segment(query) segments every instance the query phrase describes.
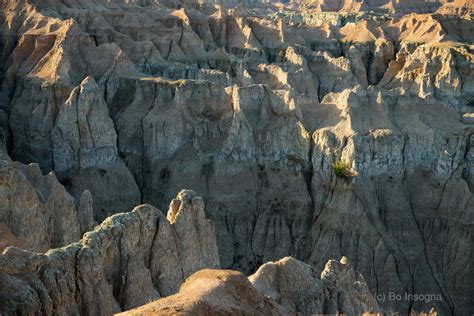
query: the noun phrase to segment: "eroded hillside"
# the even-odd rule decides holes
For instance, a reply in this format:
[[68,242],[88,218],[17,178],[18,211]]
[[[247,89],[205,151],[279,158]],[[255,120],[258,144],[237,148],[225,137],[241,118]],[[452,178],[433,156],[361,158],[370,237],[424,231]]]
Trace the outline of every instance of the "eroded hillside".
[[[113,213],[127,211],[144,202],[163,208],[183,188],[194,189],[206,202],[206,216],[216,223],[217,243],[221,265],[251,274],[264,263],[291,255],[312,265],[320,272],[328,260],[346,255],[363,275],[372,293],[439,293],[443,299],[427,303],[418,301],[384,301],[382,307],[402,312],[436,309],[443,314],[470,314],[474,305],[473,279],[474,169],[474,54],[474,23],[467,16],[440,14],[411,14],[386,18],[366,16],[360,20],[313,23],[294,23],[285,18],[277,18],[281,5],[238,6],[234,7],[178,1],[18,0],[1,2],[1,67],[0,122],[6,142],[5,157],[0,175],[2,201],[0,218],[13,244],[39,251],[68,244]],[[331,165],[340,160],[350,164],[350,177],[337,177]],[[31,221],[19,222],[27,200],[38,215]],[[29,233],[39,226],[46,241]],[[23,189],[11,190],[13,181]]]

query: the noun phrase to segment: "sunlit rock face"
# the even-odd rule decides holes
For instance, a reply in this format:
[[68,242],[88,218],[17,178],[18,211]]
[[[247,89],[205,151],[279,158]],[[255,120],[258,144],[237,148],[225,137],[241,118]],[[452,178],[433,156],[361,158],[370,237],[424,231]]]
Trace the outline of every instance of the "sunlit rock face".
[[368,12],[380,14],[394,14],[398,16],[413,13],[423,14],[430,13],[456,14],[463,15],[470,14],[474,9],[474,3],[469,0],[313,0],[309,1],[295,0],[291,0],[290,3],[297,6],[300,5],[304,8],[309,9],[313,12],[326,12],[355,13]]
[[121,315],[174,315],[178,314],[207,315],[295,315],[336,314],[344,313],[356,315],[366,313],[381,315],[382,311],[368,289],[363,277],[354,270],[345,257],[340,261],[330,260],[319,278],[309,265],[291,257],[286,257],[274,262],[269,262],[261,266],[256,273],[246,278],[242,273],[230,270],[220,270],[204,269],[194,274],[185,281],[176,295],[157,300],[143,306],[120,314]]
[[[29,230],[38,225],[41,236],[54,236],[44,240],[36,236],[28,249],[38,251],[71,243],[109,215],[129,211],[137,204],[150,203],[164,210],[183,188],[193,189],[206,202],[205,216],[214,221],[220,265],[250,274],[263,264],[289,255],[312,265],[319,274],[330,259],[346,256],[363,277],[372,293],[440,294],[442,299],[426,302],[401,300],[379,302],[384,308],[406,313],[434,308],[443,314],[472,314],[474,292],[472,288],[474,156],[472,116],[474,112],[473,23],[450,4],[443,4],[445,14],[389,16],[406,2],[378,1],[357,2],[357,6],[386,6],[387,19],[369,14],[360,19],[316,26],[277,17],[292,13],[307,14],[305,10],[266,4],[241,6],[175,1],[10,1],[1,7],[0,100],[1,151],[13,159],[0,165],[1,223],[19,246]],[[25,214],[24,209],[33,210],[35,222],[17,223],[4,214]],[[332,165],[341,160],[349,164],[351,177],[336,177]],[[348,7],[350,1],[324,1],[326,6]],[[59,191],[49,201],[44,188]],[[12,185],[22,185],[22,192],[10,191]],[[11,197],[24,200],[5,203]]]
[[215,269],[220,267],[213,223],[205,218],[203,201],[193,190],[182,190],[172,202],[167,217],[160,211],[151,205],[141,205],[126,213],[120,213],[110,217],[92,231],[87,232],[81,240],[61,248],[52,249],[44,254],[8,247],[0,256],[0,281],[2,285],[0,292],[0,313],[8,315],[13,314],[80,315],[107,315],[137,307],[156,299],[176,293],[185,279],[195,272],[205,268]]

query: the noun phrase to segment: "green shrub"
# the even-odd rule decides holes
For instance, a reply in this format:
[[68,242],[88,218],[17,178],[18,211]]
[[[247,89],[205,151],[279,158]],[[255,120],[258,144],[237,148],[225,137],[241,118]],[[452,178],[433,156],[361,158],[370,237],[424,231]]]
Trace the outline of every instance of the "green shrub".
[[335,175],[340,178],[348,178],[352,176],[352,174],[351,165],[347,162],[342,160],[338,160],[332,164],[332,168],[334,172]]

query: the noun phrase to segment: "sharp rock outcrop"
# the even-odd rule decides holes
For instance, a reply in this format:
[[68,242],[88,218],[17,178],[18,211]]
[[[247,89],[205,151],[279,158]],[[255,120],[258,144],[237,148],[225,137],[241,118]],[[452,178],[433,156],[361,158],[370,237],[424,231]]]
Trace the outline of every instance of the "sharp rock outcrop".
[[[83,212],[77,212],[76,204],[74,199],[59,182],[53,173],[43,175],[38,165],[34,163],[28,165],[12,161],[7,155],[0,156],[0,225],[2,232],[0,239],[0,251],[9,246],[16,246],[33,251],[43,252],[51,248],[60,247],[79,240],[82,234],[94,226],[94,222],[91,213],[87,211],[88,206],[82,205]],[[93,203],[90,198],[89,204]]]
[[[171,204],[169,214],[174,219],[170,223],[159,210],[149,205],[138,206],[132,212],[117,214],[108,218],[93,231],[87,232],[79,242],[41,254],[9,247],[0,256],[0,313],[5,314],[31,314],[40,313],[48,315],[107,315],[142,305],[152,300],[175,293],[187,276],[203,268],[220,268],[213,225],[205,219],[203,201],[191,191],[182,191]],[[176,210],[177,203],[182,204]]]
[[271,298],[286,308],[289,312],[301,315],[326,314],[338,314],[357,315],[365,313],[382,313],[374,297],[370,292],[364,279],[359,273],[355,272],[345,256],[339,261],[330,260],[319,277],[312,267],[289,256],[278,261],[266,263],[259,268],[255,274],[251,275],[249,279],[255,288],[266,296]]

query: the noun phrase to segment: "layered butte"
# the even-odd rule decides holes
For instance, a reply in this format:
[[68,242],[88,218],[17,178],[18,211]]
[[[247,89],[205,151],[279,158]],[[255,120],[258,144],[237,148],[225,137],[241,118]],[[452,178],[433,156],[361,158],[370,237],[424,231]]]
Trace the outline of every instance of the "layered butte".
[[[474,25],[464,3],[445,3],[436,14],[381,14],[367,10],[361,15],[339,14],[334,21],[316,11],[338,11],[353,1],[315,1],[320,10],[303,5],[233,5],[184,1],[16,0],[1,3],[0,72],[0,232],[0,246],[9,265],[0,277],[12,274],[23,282],[0,293],[19,293],[18,300],[25,300],[24,284],[34,288],[39,298],[30,302],[74,302],[82,304],[78,310],[60,309],[61,313],[109,314],[147,303],[143,298],[152,299],[176,293],[183,279],[202,268],[231,268],[250,275],[265,263],[290,256],[311,265],[319,275],[329,260],[346,256],[374,294],[412,294],[411,299],[378,301],[383,310],[403,313],[435,310],[444,315],[469,315],[473,313],[474,141]],[[186,224],[178,224],[180,203],[171,204],[167,219],[153,206],[140,206],[132,212],[110,217],[91,233],[93,227],[115,213],[128,212],[143,202],[164,210],[182,189],[193,189],[203,200],[191,199],[201,214]],[[214,279],[210,291],[229,278],[230,292],[249,285],[243,274],[197,274],[177,295],[185,296],[203,278]],[[194,226],[210,261],[195,265],[200,253],[180,240],[191,240]],[[205,232],[204,201],[206,218],[213,220],[218,243],[214,251]],[[408,1],[357,1],[358,6],[409,6]],[[59,312],[54,303],[32,303],[27,311]],[[333,164],[343,162],[347,169],[342,177],[335,174]],[[413,294],[436,295],[434,300],[413,300]],[[51,248],[66,247],[35,255],[8,246],[42,253]],[[257,299],[278,311],[263,295]],[[168,265],[181,268],[179,274],[170,273]],[[137,288],[145,288],[146,296],[136,296]],[[15,267],[22,260],[33,263]],[[100,299],[108,304],[90,303]]]

